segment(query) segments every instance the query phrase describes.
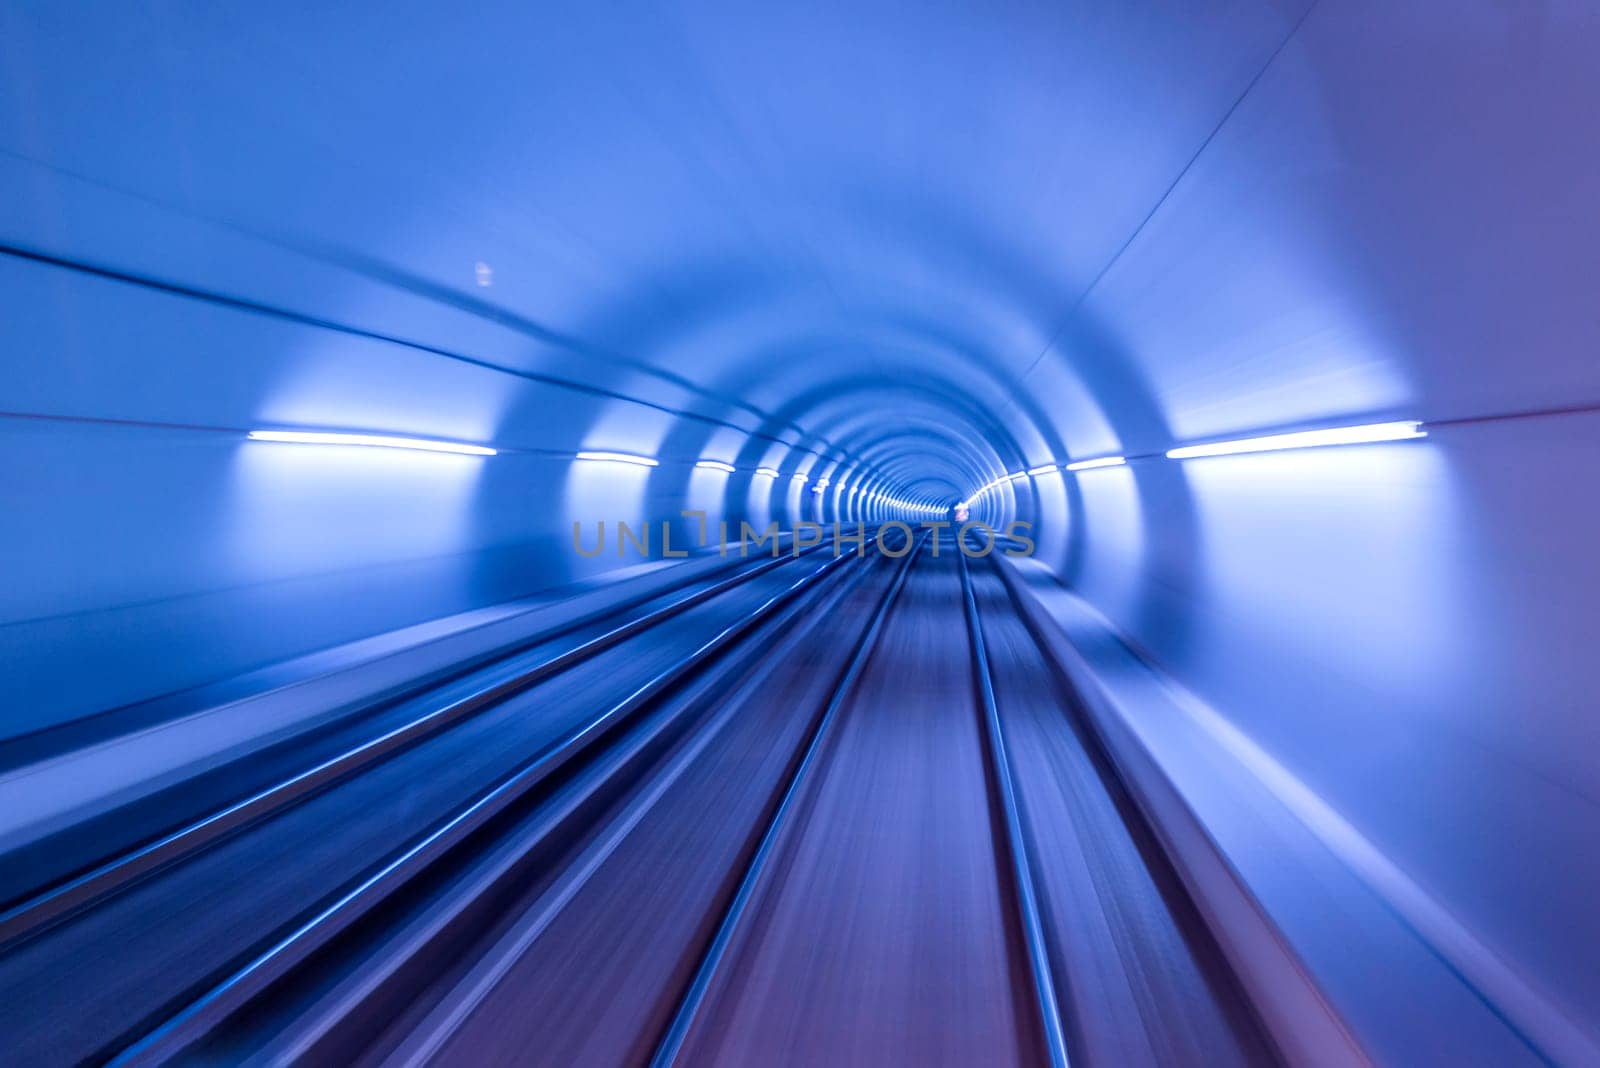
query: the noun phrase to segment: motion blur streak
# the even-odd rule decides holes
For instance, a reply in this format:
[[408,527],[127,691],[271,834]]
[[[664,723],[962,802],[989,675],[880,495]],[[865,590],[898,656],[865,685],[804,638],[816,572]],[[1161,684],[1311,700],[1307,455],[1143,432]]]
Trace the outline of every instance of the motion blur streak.
[[1392,1065],[1600,1065],[1600,632],[1600,359],[1600,133],[1600,12],[1589,0],[1284,0],[741,4],[119,5],[0,2],[0,553],[11,564],[0,587],[0,1063]]

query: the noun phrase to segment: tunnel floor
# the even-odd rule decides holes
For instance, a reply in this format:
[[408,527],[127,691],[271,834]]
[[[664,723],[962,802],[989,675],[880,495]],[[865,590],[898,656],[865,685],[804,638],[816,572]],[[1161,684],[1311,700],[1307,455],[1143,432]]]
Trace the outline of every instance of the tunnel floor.
[[1043,650],[994,557],[968,559],[952,541],[923,537],[898,556],[809,553],[777,560],[734,561],[693,583],[531,638],[516,649],[378,703],[329,711],[291,738],[44,837],[10,866],[0,933],[0,1014],[13,1063],[151,1062],[567,1064],[1269,1064],[1277,1059],[1218,946],[1082,714],[1068,678]]

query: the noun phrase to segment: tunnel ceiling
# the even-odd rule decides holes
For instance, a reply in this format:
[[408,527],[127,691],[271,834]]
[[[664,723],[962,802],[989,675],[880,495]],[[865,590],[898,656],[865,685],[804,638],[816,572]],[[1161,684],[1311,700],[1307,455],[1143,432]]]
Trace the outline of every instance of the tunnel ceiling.
[[[0,106],[9,183],[37,209],[9,224],[16,245],[117,269],[133,261],[157,278],[423,344],[432,356],[506,371],[508,393],[535,378],[594,388],[670,421],[633,442],[613,416],[541,441],[541,406],[432,391],[420,428],[511,446],[672,448],[691,458],[730,429],[758,435],[732,445],[765,463],[774,440],[882,466],[897,480],[966,487],[1019,465],[1343,417],[1455,415],[1544,404],[1594,377],[1571,370],[1489,397],[1452,370],[1510,329],[1572,330],[1577,294],[1543,293],[1524,322],[1481,301],[1404,303],[1413,262],[1433,262],[1457,294],[1490,284],[1473,265],[1539,236],[1487,220],[1469,240],[1440,227],[1511,178],[1460,165],[1473,146],[1430,131],[1429,114],[1483,72],[1416,69],[1435,25],[1375,7],[1242,0],[1220,5],[1074,3],[931,9],[912,4],[631,7],[482,4],[469,16],[428,6],[306,13],[121,11],[89,22],[52,6],[6,15],[8,105]],[[1584,58],[1547,39],[1542,77],[1500,86],[1505,111],[1560,101]],[[152,251],[135,221],[85,247],[93,215],[134,204],[169,228]],[[1583,192],[1534,155],[1515,179],[1561,204]],[[1515,32],[1514,13],[1477,10],[1449,32]],[[1399,214],[1362,177],[1382,164],[1408,207]],[[174,215],[192,236],[172,239]]]

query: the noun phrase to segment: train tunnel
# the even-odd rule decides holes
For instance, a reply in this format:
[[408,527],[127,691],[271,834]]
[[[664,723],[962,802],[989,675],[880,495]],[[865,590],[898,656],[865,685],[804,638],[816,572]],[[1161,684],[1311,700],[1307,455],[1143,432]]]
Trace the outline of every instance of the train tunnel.
[[1078,0],[978,3],[109,4],[0,0],[0,550],[0,1063],[712,1065],[1600,1065],[1600,504],[1600,10],[1585,0]]

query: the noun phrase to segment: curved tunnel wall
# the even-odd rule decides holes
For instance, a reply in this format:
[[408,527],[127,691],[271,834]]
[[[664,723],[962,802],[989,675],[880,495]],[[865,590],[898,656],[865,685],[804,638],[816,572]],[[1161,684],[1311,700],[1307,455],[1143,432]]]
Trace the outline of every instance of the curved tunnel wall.
[[[0,39],[8,90],[0,99],[0,291],[7,338],[2,435],[4,734],[19,734],[354,638],[553,587],[631,562],[568,551],[572,521],[674,519],[688,506],[731,520],[792,522],[815,504],[795,471],[943,505],[952,492],[1039,464],[1121,453],[1128,465],[1010,482],[975,506],[984,519],[1033,521],[1040,557],[1135,642],[1564,1006],[1600,1003],[1587,955],[1600,937],[1584,888],[1596,885],[1600,670],[1589,646],[1598,594],[1600,331],[1591,290],[1600,262],[1597,17],[1582,4],[1430,6],[1286,1],[1197,14],[1131,5],[1086,24],[1067,9],[934,19],[895,4],[801,14],[712,9],[614,19],[504,11],[477,20],[322,13],[316,23],[122,12],[90,22],[50,6],[7,8]],[[1182,461],[1160,456],[1181,443],[1389,419],[1423,419],[1425,441]],[[490,459],[245,442],[254,427],[365,430],[490,444]],[[655,470],[574,462],[583,448],[659,455]],[[844,514],[883,518],[891,505],[844,501]],[[703,457],[735,463],[733,475],[693,469]]]

